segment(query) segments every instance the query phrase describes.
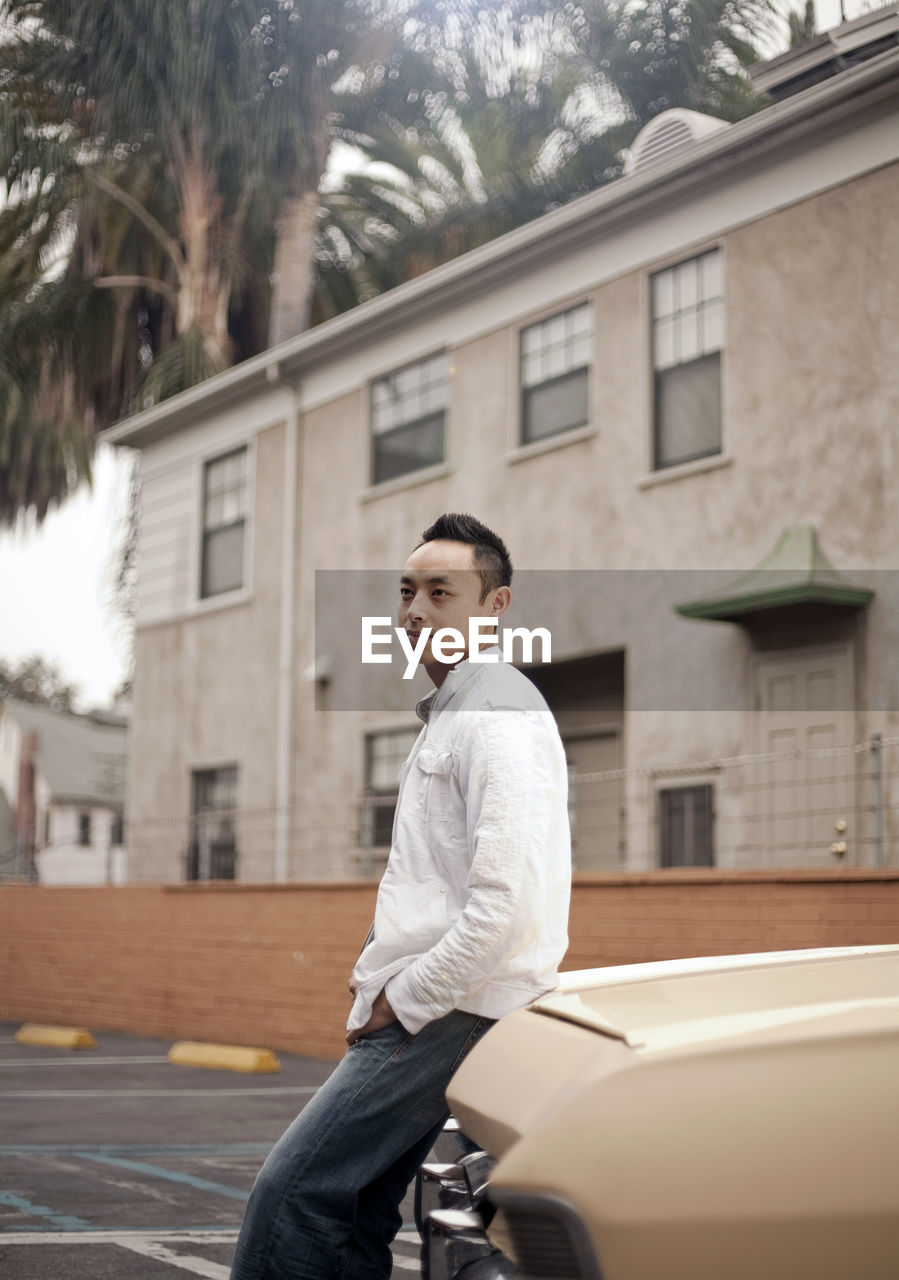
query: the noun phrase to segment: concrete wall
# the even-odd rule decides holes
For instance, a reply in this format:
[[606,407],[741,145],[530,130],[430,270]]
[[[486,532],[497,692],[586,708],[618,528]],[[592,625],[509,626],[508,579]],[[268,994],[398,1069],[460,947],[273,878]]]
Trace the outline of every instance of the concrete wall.
[[[138,1034],[254,1045],[322,1057],[339,1057],[349,999],[345,984],[373,915],[375,891],[371,883],[357,882],[279,886],[208,885],[65,889],[19,886],[0,888],[0,1018],[124,1030]],[[679,957],[816,946],[899,942],[899,872],[672,874],[650,876],[583,875],[575,878],[567,969]]]

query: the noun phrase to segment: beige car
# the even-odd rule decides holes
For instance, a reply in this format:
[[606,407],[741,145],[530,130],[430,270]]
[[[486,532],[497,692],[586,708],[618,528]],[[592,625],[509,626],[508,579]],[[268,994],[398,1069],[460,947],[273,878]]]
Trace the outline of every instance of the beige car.
[[560,989],[498,1023],[467,1058],[449,1087],[449,1101],[463,1131],[487,1153],[427,1172],[436,1198],[457,1208],[430,1214],[430,1280],[489,1280],[517,1276],[540,1280],[895,1280],[899,1277],[899,946],[873,946],[670,961],[563,974]]

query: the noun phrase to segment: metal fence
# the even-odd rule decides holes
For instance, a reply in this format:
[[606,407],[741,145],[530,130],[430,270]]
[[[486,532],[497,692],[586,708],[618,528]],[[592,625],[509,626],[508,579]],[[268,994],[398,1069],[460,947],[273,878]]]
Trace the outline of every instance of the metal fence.
[[[570,775],[569,801],[575,871],[643,871],[661,867],[708,866],[728,870],[846,867],[887,867],[899,865],[899,737],[874,737],[854,745],[691,760]],[[337,795],[297,804],[282,812],[273,808],[223,810],[189,817],[166,815],[126,822],[124,869],[116,878],[139,883],[214,879],[262,882],[377,877],[386,863],[394,795],[369,793],[350,798]]]

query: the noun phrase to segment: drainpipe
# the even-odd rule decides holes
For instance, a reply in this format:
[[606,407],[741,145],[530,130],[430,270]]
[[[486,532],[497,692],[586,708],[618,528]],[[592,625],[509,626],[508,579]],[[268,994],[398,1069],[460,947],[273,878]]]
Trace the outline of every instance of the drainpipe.
[[875,867],[883,867],[883,845],[884,841],[883,820],[883,783],[882,760],[882,735],[878,731],[871,735],[872,772],[874,795],[874,843]]
[[274,878],[277,883],[285,883],[289,876],[291,750],[293,729],[294,612],[297,529],[296,531],[299,439],[298,387],[290,385],[285,434],[279,645],[276,757],[276,789]]

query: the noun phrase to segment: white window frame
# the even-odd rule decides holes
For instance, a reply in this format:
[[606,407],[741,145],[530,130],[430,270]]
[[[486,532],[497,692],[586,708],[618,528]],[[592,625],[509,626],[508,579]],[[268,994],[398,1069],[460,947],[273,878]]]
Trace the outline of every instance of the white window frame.
[[[420,726],[405,724],[365,729],[363,736],[363,770],[362,803],[360,807],[360,846],[367,851],[383,850],[390,847],[390,841],[374,841],[374,821],[370,815],[373,808],[370,804],[371,796],[393,794],[386,791],[376,791],[372,786],[370,780],[371,744],[375,738],[411,736],[410,751],[420,731]],[[371,826],[371,839],[366,839],[366,829]],[[398,783],[396,793],[398,799]]]
[[[597,408],[596,345],[595,301],[592,295],[579,295],[528,316],[510,330],[510,364],[511,376],[510,403],[515,407],[511,419],[507,461],[516,461],[591,437],[596,433]],[[590,319],[590,333],[587,363],[576,367],[585,369],[587,380],[587,420],[585,424],[568,428],[528,441],[523,440],[525,392],[522,349],[525,333],[558,317],[564,316],[581,308],[588,308]],[[534,385],[542,386],[551,379]],[[564,372],[576,372],[573,368]]]
[[[243,434],[230,440],[226,439],[196,455],[193,462],[194,517],[192,521],[190,555],[191,559],[189,613],[196,614],[211,612],[247,602],[252,596],[253,588],[252,573],[255,524],[256,474],[256,437]],[[206,465],[235,451],[246,448],[246,505],[244,521],[243,582],[239,588],[207,597],[201,596]]]
[[[399,365],[394,365],[373,377],[367,382],[364,403],[366,434],[366,487],[363,498],[389,493],[445,475],[449,469],[451,410],[453,395],[454,353],[451,349],[444,347],[420,355]],[[378,435],[374,427],[374,398],[376,385],[406,371],[441,358],[445,359],[445,400],[442,407],[443,419],[443,456],[438,462],[428,463],[397,476],[375,480],[375,448]],[[400,427],[413,424],[401,422]]]
[[242,798],[245,770],[240,760],[233,757],[229,757],[218,761],[187,764],[187,849],[185,853],[186,860],[184,865],[185,883],[211,883],[209,880],[187,880],[186,873],[189,868],[190,847],[194,839],[194,822],[198,815],[194,811],[196,780],[197,775],[223,771],[229,769],[235,770],[234,805],[232,820],[235,855],[235,874],[239,868],[240,846],[240,836],[239,823],[243,812]]
[[[655,261],[642,272],[641,297],[643,356],[643,473],[636,481],[636,487],[643,489],[701,473],[730,466],[734,460],[728,444],[727,345],[727,316],[728,300],[727,283],[729,276],[727,244],[725,239],[710,239]],[[699,258],[716,249],[721,255],[722,276],[724,283],[724,330],[720,356],[721,399],[720,447],[718,452],[659,468],[655,460],[655,393],[654,326],[652,287],[653,277],[668,269]]]
[[[653,796],[655,836],[654,865],[656,869],[676,872],[684,870],[713,871],[721,868],[719,843],[717,839],[717,821],[720,811],[720,799],[718,785],[720,773],[705,771],[693,773],[688,772],[682,774],[658,776],[654,779],[654,791]],[[661,792],[709,786],[712,792],[711,837],[713,860],[711,865],[664,867],[662,861],[662,845]]]

